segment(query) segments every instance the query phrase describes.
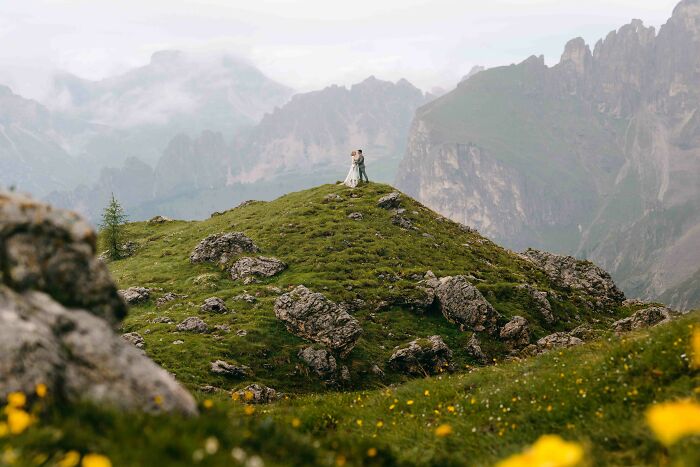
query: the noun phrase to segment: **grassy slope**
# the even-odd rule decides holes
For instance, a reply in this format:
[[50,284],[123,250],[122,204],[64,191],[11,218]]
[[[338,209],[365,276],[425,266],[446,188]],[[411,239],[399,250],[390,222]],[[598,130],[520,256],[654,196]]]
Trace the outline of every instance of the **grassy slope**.
[[[689,370],[687,354],[692,326],[698,326],[698,312],[672,323],[620,338],[609,336],[580,347],[449,376],[421,379],[397,387],[341,394],[309,395],[259,408],[252,415],[243,414],[243,405],[222,396],[198,418],[186,420],[177,417],[118,414],[101,407],[56,407],[41,415],[38,424],[20,436],[0,438],[0,454],[10,449],[21,458],[18,464],[51,464],[67,450],[106,453],[116,465],[193,465],[193,459],[202,458],[201,465],[232,465],[231,450],[240,447],[249,455],[258,454],[270,465],[335,465],[340,457],[350,465],[488,465],[528,445],[543,433],[557,433],[567,439],[583,442],[591,465],[668,465],[669,459],[679,465],[699,465],[700,445],[696,439],[687,439],[667,450],[654,440],[643,420],[643,411],[651,403],[675,398],[698,397],[700,372]],[[447,423],[455,430],[449,438],[437,438],[434,434],[435,425]],[[214,454],[204,454],[204,446],[215,438],[219,448]],[[367,451],[375,447],[377,455],[369,459]],[[297,428],[291,425],[295,418],[301,422]]]
[[[374,312],[376,304],[415,293],[413,275],[432,270],[438,275],[471,274],[486,297],[506,318],[519,314],[529,319],[536,337],[578,325],[581,319],[603,319],[600,325],[630,310],[617,310],[616,315],[596,316],[576,306],[577,298],[564,291],[558,291],[562,298],[552,304],[560,323],[549,329],[535,311],[529,297],[514,288],[518,283],[529,282],[546,291],[550,286],[543,275],[514,254],[473,233],[468,233],[405,196],[402,204],[419,231],[405,231],[391,223],[391,212],[375,207],[378,197],[393,190],[388,185],[372,184],[352,191],[340,185],[326,185],[310,190],[290,194],[268,203],[254,203],[201,222],[173,222],[160,225],[137,223],[129,225],[129,235],[141,245],[135,256],[111,264],[111,269],[120,286],[147,286],[189,295],[158,310],[152,301],[132,308],[123,330],[139,332],[146,338],[146,352],[192,389],[208,383],[228,389],[257,381],[287,392],[319,391],[323,388],[318,379],[297,368],[297,351],[308,343],[288,333],[274,315],[273,304],[278,295],[267,288],[271,284],[285,289],[302,283],[338,302],[361,298],[368,303],[355,313],[366,333],[345,361],[353,375],[349,388],[364,388],[401,381],[402,377],[386,369],[387,377],[380,380],[368,371],[375,362],[382,367],[396,346],[418,337],[440,334],[454,351],[457,367],[474,364],[463,348],[470,334],[461,332],[437,311],[421,315],[396,307]],[[221,231],[244,231],[261,247],[263,254],[278,257],[289,264],[288,270],[262,284],[247,286],[231,281],[225,272],[210,264],[190,265],[188,255],[203,237]],[[226,324],[232,331],[200,335],[176,332],[173,324],[151,324],[155,316],[168,316],[177,321],[199,314],[209,325]],[[251,366],[255,375],[246,381],[231,381],[209,374],[209,362],[219,358]],[[237,312],[233,315],[201,315],[198,310],[202,301],[209,296],[220,296]],[[232,301],[232,297],[244,292],[259,295],[255,305]],[[482,336],[484,346],[497,356],[502,350],[499,343]],[[361,222],[348,219],[346,215],[357,210],[365,216]],[[338,193],[344,200],[324,202],[325,194]],[[247,336],[237,336],[237,330],[246,330]],[[174,340],[184,340],[184,345],[172,345]]]

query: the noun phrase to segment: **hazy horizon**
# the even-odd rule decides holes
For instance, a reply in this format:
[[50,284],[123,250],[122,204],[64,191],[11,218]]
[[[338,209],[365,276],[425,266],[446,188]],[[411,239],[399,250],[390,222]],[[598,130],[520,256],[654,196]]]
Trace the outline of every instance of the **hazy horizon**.
[[349,85],[372,75],[392,81],[404,78],[426,91],[436,86],[450,88],[476,64],[489,67],[519,62],[531,55],[544,54],[547,64],[557,63],[566,41],[579,35],[591,44],[636,17],[657,28],[670,16],[676,0],[637,1],[621,0],[587,2],[541,0],[526,2],[498,0],[486,6],[478,2],[407,0],[378,2],[362,1],[340,4],[310,0],[302,2],[272,1],[261,3],[212,0],[203,5],[190,1],[165,2],[160,0],[146,2],[92,0],[28,0],[19,4],[1,3],[0,8],[0,40],[14,47],[0,49],[0,83],[27,97],[41,99],[53,74],[59,71],[68,72],[87,79],[98,80],[147,64],[152,54],[158,50],[175,49],[198,53],[230,53],[250,61],[270,77],[301,92],[322,88],[331,84]]

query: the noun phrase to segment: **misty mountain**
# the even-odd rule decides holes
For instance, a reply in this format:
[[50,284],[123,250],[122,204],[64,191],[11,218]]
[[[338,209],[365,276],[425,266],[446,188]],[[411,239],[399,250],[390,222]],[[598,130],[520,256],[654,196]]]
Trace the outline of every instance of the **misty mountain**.
[[455,220],[472,225],[511,248],[540,247],[590,258],[610,271],[629,295],[665,299],[682,309],[700,305],[700,147],[700,0],[684,0],[677,6],[668,22],[657,33],[637,19],[597,42],[592,51],[580,37],[569,42],[558,64],[547,68],[542,57],[531,57],[520,64],[481,71],[461,83],[454,91],[419,109],[412,125],[406,156],[401,165],[397,186]]

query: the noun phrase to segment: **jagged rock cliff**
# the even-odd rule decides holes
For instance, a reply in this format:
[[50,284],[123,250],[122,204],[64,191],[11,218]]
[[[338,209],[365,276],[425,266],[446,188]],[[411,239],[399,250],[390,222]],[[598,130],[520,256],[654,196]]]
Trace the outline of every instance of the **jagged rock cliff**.
[[469,224],[513,248],[538,247],[590,258],[609,270],[628,294],[650,298],[663,295],[682,308],[700,305],[691,295],[700,285],[686,282],[700,276],[700,92],[700,1],[685,0],[676,7],[672,16],[657,33],[637,19],[597,42],[592,52],[581,38],[569,41],[558,65],[547,67],[541,57],[532,57],[519,64],[483,71],[461,83],[456,90],[419,109],[412,125],[407,152],[399,171],[397,185],[421,201],[460,222]]

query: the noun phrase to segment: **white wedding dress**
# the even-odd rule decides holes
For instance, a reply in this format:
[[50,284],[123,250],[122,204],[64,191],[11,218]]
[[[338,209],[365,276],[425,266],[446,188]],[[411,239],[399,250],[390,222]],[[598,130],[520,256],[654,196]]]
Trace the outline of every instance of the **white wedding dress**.
[[359,167],[355,160],[353,160],[350,170],[344,182],[345,185],[349,187],[354,188],[358,185],[359,181]]

